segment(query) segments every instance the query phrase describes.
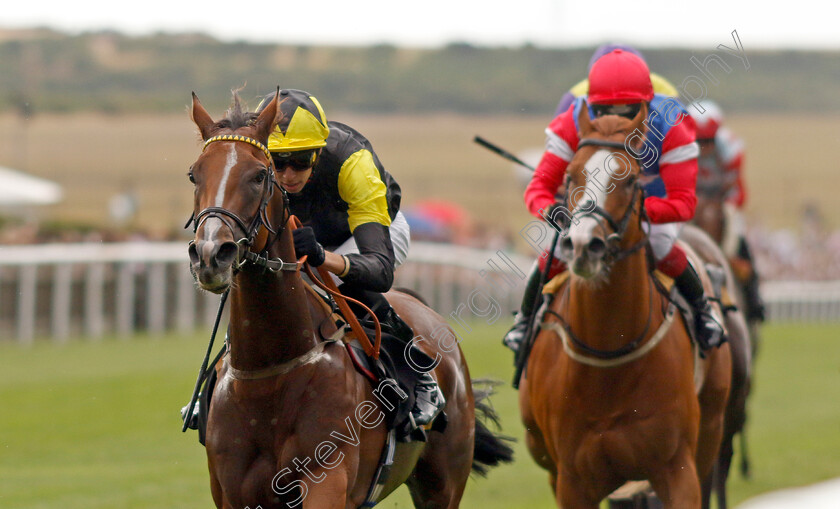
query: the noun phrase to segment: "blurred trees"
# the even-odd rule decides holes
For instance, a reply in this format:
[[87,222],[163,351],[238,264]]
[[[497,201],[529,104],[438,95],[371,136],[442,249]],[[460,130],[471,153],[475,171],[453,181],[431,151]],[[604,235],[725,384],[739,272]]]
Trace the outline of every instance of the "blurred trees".
[[[366,47],[317,47],[236,42],[224,43],[202,34],[159,34],[143,37],[130,37],[109,31],[69,35],[45,29],[0,31],[0,111],[28,111],[181,112],[189,102],[189,93],[194,90],[208,107],[218,110],[228,106],[229,90],[247,84],[243,94],[256,107],[256,98],[277,87],[302,88],[315,93],[329,110],[411,113],[450,111],[464,113],[543,113],[550,117],[560,96],[572,85],[585,76],[587,63],[594,48],[549,49],[532,46],[489,48],[456,42],[439,49],[401,48],[385,44]],[[840,99],[833,91],[840,75],[840,52],[796,51],[751,51],[746,47],[751,66],[747,71],[735,61],[731,73],[721,75],[720,85],[711,87],[708,94],[730,111],[840,111]],[[695,50],[643,49],[652,69],[679,85],[685,77],[699,73],[689,60],[692,54],[702,60],[714,47]]]

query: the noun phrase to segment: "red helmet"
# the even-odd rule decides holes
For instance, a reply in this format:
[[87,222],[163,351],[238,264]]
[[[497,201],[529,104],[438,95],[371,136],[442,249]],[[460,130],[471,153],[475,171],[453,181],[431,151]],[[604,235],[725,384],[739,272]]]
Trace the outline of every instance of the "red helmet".
[[589,75],[589,88],[588,99],[591,104],[608,104],[648,102],[653,99],[654,93],[650,78],[650,71],[643,59],[632,53],[620,49],[616,49],[598,59],[591,68]]

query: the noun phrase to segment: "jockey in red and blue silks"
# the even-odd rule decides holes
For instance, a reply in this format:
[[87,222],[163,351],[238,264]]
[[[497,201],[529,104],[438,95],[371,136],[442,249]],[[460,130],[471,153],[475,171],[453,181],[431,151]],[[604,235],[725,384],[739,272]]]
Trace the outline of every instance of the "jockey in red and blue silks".
[[[675,98],[654,93],[649,70],[644,61],[636,55],[619,49],[605,55],[596,61],[589,73],[589,95],[575,100],[572,106],[553,120],[547,128],[546,150],[525,192],[525,203],[531,213],[538,217],[555,203],[555,196],[563,182],[566,168],[573,157],[579,141],[577,115],[588,102],[591,118],[607,115],[620,115],[633,119],[644,103],[649,103],[644,143],[635,155],[642,166],[646,208],[650,223],[645,226],[658,269],[674,279],[679,290],[694,309],[700,346],[705,349],[719,346],[723,341],[723,328],[714,316],[700,279],[688,262],[685,253],[675,242],[683,224],[693,217],[696,204],[696,184],[698,147],[695,141],[695,123]],[[539,265],[535,264],[526,290],[522,308],[511,331],[505,337],[505,344],[516,350],[524,336],[538,291],[532,291],[540,276]]]

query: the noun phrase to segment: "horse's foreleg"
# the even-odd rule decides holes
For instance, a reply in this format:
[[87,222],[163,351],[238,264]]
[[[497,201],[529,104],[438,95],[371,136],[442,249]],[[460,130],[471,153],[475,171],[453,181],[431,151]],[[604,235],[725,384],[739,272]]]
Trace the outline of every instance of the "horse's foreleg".
[[687,447],[672,461],[668,468],[650,479],[651,484],[658,497],[663,503],[666,509],[701,509],[701,490],[694,459]]
[[731,436],[728,441],[728,447],[722,450],[719,456],[718,461],[715,467],[714,478],[714,488],[716,495],[717,505],[718,509],[728,509],[726,486],[731,465],[731,461],[733,453]]
[[212,468],[210,470],[210,477],[211,493],[214,503],[217,508],[223,507],[223,492],[220,484]]
[[323,479],[316,484],[310,482],[308,491],[302,503],[302,509],[355,509],[348,499],[348,483],[347,472],[342,469],[330,470],[312,471],[313,479]]
[[745,432],[743,428],[739,434],[740,440],[740,469],[743,479],[751,479],[751,473],[749,457],[747,447],[747,442]]
[[552,479],[556,479],[555,493],[556,501],[559,507],[563,509],[598,509],[600,501],[591,499],[587,495],[581,488],[581,483],[570,476],[566,475],[552,475]]
[[705,384],[699,395],[699,400],[701,415],[696,457],[697,470],[701,480],[710,474],[717,459],[721,442],[723,437],[725,412],[727,407],[732,373],[730,350],[726,344],[710,354],[710,361]]
[[525,428],[525,441],[527,449],[537,464],[551,473],[551,477],[552,489],[556,489],[556,474],[557,472],[554,460],[550,456],[541,430],[537,424],[530,402],[527,380],[523,378],[520,384],[519,395],[519,401],[521,417],[522,422]]

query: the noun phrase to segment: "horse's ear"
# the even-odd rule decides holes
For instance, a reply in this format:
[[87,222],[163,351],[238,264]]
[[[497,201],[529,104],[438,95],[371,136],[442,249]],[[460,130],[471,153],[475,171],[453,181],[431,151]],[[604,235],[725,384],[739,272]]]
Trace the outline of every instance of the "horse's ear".
[[203,140],[209,139],[211,130],[215,123],[206,110],[201,104],[196,95],[195,92],[192,92],[192,102],[191,117],[198,128]]
[[589,113],[588,103],[584,100],[582,103],[578,117],[578,125],[581,139],[586,134],[590,133],[593,129],[590,118]]
[[647,118],[649,109],[648,108],[648,102],[642,102],[639,111],[633,119],[629,130],[632,132],[642,127],[643,123]]
[[279,96],[279,86],[277,91],[271,101],[266,106],[255,121],[254,126],[257,132],[257,137],[263,142],[267,141],[277,122],[278,110],[278,105],[277,100]]

